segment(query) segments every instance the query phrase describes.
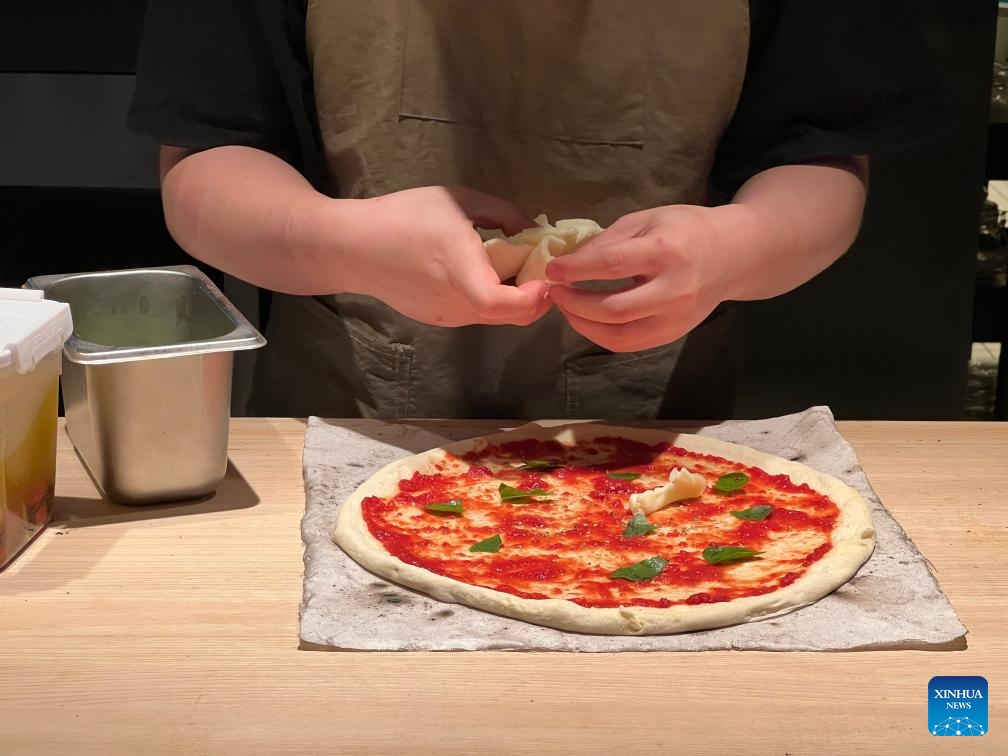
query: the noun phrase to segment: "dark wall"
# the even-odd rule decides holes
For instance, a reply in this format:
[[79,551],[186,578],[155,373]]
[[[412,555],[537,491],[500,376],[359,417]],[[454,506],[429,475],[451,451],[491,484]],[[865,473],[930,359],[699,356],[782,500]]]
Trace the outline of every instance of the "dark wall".
[[0,19],[0,181],[0,186],[24,186],[155,189],[157,185],[157,152],[153,142],[125,130],[125,115],[133,90],[133,75],[147,0],[4,0]]
[[89,270],[194,263],[172,240],[164,226],[158,189],[157,144],[125,130],[124,120],[133,88],[133,77],[146,0],[4,0],[0,28],[0,194],[0,286],[20,286],[28,276]]
[[184,264],[197,265],[220,284],[221,279],[216,271],[193,259],[176,245],[165,228],[159,193],[155,190],[137,190],[19,187],[0,187],[0,286],[19,287],[31,276],[73,272]]
[[95,73],[134,73],[135,63],[146,0],[3,0],[0,28],[0,71],[11,72]]
[[860,238],[851,251],[828,271],[796,291],[771,301],[745,304],[742,318],[744,337],[740,345],[742,370],[736,394],[736,414],[741,417],[768,416],[798,410],[814,404],[828,404],[839,418],[951,419],[963,416],[970,333],[992,67],[996,4],[974,0],[952,3],[931,0],[915,3],[924,17],[936,74],[941,78],[951,129],[937,139],[874,159],[871,170],[869,202]]

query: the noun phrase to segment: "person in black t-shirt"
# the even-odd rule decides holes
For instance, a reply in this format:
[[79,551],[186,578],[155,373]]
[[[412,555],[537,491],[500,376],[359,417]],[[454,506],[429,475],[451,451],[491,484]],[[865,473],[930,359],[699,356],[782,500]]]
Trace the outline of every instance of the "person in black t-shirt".
[[[690,376],[691,394],[676,373],[685,334],[699,345],[721,303],[773,297],[804,283],[843,254],[857,234],[865,199],[868,154],[907,138],[933,110],[933,95],[920,73],[922,56],[895,4],[721,1],[609,4],[598,0],[475,4],[464,0],[352,2],[152,0],[129,124],[161,141],[164,207],[169,230],[188,252],[238,277],[277,292],[268,332],[271,343],[257,370],[252,409],[260,413],[401,416],[687,416],[697,409],[675,400],[700,395],[712,376]],[[539,211],[556,217],[590,217],[609,228],[575,253],[552,261],[545,281],[506,286],[492,270],[473,225],[516,233]],[[585,289],[578,281],[630,281],[628,286]]]

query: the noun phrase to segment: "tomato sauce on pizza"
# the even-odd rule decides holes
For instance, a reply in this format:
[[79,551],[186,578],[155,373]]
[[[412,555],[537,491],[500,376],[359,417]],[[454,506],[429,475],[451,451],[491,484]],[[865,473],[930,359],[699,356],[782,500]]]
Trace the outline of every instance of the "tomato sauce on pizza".
[[[792,479],[713,455],[694,452],[668,443],[651,444],[604,435],[572,446],[549,440],[526,439],[495,444],[459,455],[447,454],[427,473],[416,472],[398,482],[398,491],[388,497],[368,496],[361,501],[361,514],[369,532],[398,560],[455,580],[528,599],[562,598],[587,608],[650,607],[716,603],[773,592],[794,582],[829,551],[840,510],[830,498]],[[708,485],[700,496],[678,501],[634,520],[629,498],[663,486],[677,467],[705,477]],[[746,481],[731,490],[717,490],[720,479],[742,473]]]

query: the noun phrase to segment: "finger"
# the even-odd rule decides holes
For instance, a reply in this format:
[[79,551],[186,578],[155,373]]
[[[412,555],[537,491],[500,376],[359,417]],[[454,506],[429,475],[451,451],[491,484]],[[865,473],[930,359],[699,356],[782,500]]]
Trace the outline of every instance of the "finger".
[[544,298],[539,303],[534,311],[530,314],[507,321],[497,322],[496,324],[505,324],[521,326],[526,326],[531,324],[543,317],[553,308],[553,303],[548,299]]
[[600,235],[575,252],[555,259],[547,266],[546,274],[549,280],[558,283],[571,283],[590,280],[615,280],[640,276],[649,277],[658,271],[654,256],[654,242],[646,238],[630,238],[607,242]]
[[533,323],[541,318],[553,308],[553,303],[548,300],[541,300],[533,309],[522,314],[505,317],[489,318],[477,313],[472,316],[471,323],[476,323],[488,325],[505,325],[526,326]]
[[663,333],[663,328],[667,325],[657,316],[652,316],[628,323],[620,324],[599,323],[582,318],[566,311],[558,303],[557,307],[563,312],[573,330],[591,341],[613,352],[636,352],[664,344],[670,343],[683,334],[679,333],[669,334]]
[[550,287],[547,282],[543,280],[530,280],[532,281],[527,281],[516,288],[530,292],[537,298],[546,301]]
[[668,313],[675,303],[670,302],[664,287],[653,281],[613,292],[588,291],[565,286],[555,286],[550,289],[549,296],[565,312],[587,320],[599,323],[619,324],[628,323],[661,313]]
[[527,319],[538,311],[545,299],[547,287],[543,281],[533,281],[519,287],[501,284],[489,263],[484,260],[482,265],[465,266],[464,270],[458,272],[458,285],[471,310],[484,322],[514,322]]
[[514,204],[495,196],[464,187],[447,187],[450,195],[465,215],[479,227],[489,229],[502,229],[508,235],[514,234],[526,228],[534,227],[536,223]]

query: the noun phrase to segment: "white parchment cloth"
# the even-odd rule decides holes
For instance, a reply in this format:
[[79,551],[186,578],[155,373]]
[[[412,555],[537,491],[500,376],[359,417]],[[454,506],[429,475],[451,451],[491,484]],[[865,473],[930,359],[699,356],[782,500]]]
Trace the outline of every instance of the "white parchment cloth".
[[369,476],[387,463],[452,441],[479,435],[484,430],[453,422],[433,432],[407,424],[377,424],[365,421],[308,419],[303,460],[307,502],[302,524],[305,569],[300,621],[301,648],[376,650],[548,650],[594,652],[665,650],[837,650],[902,648],[949,650],[965,648],[965,630],[929,569],[923,557],[878,499],[852,449],[836,429],[830,409],[816,406],[801,413],[765,420],[722,424],[691,431],[754,448],[803,463],[837,477],[861,492],[869,500],[877,532],[877,545],[872,557],[851,581],[813,605],[773,619],[705,631],[663,636],[594,636],[546,628],[454,604],[443,603],[375,576],[352,561],[330,538],[339,505]]

